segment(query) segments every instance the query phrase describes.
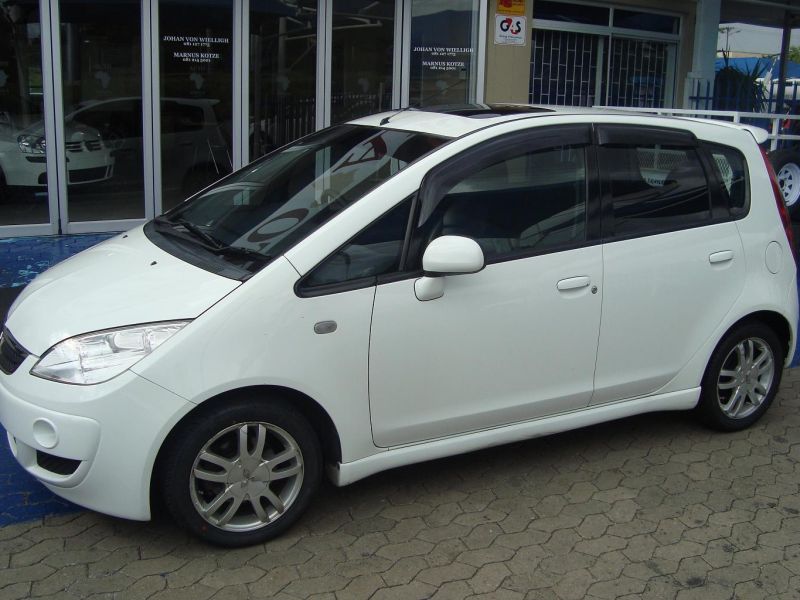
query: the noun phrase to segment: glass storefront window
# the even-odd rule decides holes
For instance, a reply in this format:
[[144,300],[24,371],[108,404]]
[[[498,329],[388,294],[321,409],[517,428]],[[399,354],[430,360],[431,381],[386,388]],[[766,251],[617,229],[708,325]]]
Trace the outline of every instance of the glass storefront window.
[[333,7],[331,122],[335,124],[391,108],[394,41],[394,22],[395,0],[334,0]]
[[249,134],[250,160],[254,160],[270,151],[315,130],[317,47],[317,0],[301,0],[291,3],[277,2],[266,0],[252,0],[250,18],[250,129]]
[[409,102],[411,106],[427,106],[449,104],[461,104],[474,101],[476,81],[475,73],[478,42],[478,0],[449,0],[445,4],[428,0],[412,0],[411,15],[410,78],[410,93]]
[[171,208],[190,195],[232,171],[232,146],[233,0],[206,0],[200,4],[191,0],[162,0],[159,5],[159,46],[160,50],[162,203],[163,211]]
[[0,225],[45,223],[49,221],[45,155],[46,139],[43,118],[43,104],[40,19],[38,3],[23,3],[7,0],[0,0]]
[[70,222],[144,218],[144,199],[142,127],[140,2],[136,0],[118,0],[112,3],[101,0],[60,0],[60,14],[65,152],[68,189],[68,213]]

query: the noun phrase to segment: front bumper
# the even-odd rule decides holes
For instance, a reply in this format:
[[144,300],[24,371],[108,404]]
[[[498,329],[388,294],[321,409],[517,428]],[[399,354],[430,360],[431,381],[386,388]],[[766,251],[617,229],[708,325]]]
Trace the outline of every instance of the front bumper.
[[76,386],[43,380],[28,374],[36,359],[29,356],[13,375],[0,374],[0,421],[6,429],[11,450],[22,467],[57,495],[84,507],[118,517],[140,520],[150,519],[150,481],[158,451],[170,430],[194,405],[163,388],[129,371],[108,382],[94,386]]

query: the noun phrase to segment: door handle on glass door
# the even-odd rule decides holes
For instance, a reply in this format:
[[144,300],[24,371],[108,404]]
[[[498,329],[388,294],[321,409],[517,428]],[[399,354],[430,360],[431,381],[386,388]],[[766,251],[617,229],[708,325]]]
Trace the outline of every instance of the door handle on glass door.
[[733,260],[733,251],[729,250],[715,252],[709,255],[709,262],[712,264],[717,264],[727,262]]
[[589,286],[590,284],[590,277],[586,276],[577,276],[579,277],[574,277],[563,279],[557,282],[557,289],[560,291],[564,291],[577,289]]

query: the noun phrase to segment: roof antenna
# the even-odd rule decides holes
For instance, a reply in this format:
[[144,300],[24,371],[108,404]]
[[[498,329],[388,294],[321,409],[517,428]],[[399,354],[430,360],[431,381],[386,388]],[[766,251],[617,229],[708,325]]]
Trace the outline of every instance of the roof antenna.
[[415,109],[415,107],[409,106],[401,109],[396,112],[385,117],[380,121],[379,126],[385,125],[389,123],[390,119],[398,115],[403,112]]

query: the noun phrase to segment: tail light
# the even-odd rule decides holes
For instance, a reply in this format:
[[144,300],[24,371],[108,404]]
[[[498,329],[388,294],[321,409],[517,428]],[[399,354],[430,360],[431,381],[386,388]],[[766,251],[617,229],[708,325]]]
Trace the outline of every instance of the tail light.
[[761,149],[762,154],[772,186],[774,196],[781,219],[786,236],[796,265],[798,261],[797,256],[797,252],[795,246],[791,219],[782,194],[776,173],[765,150]]

